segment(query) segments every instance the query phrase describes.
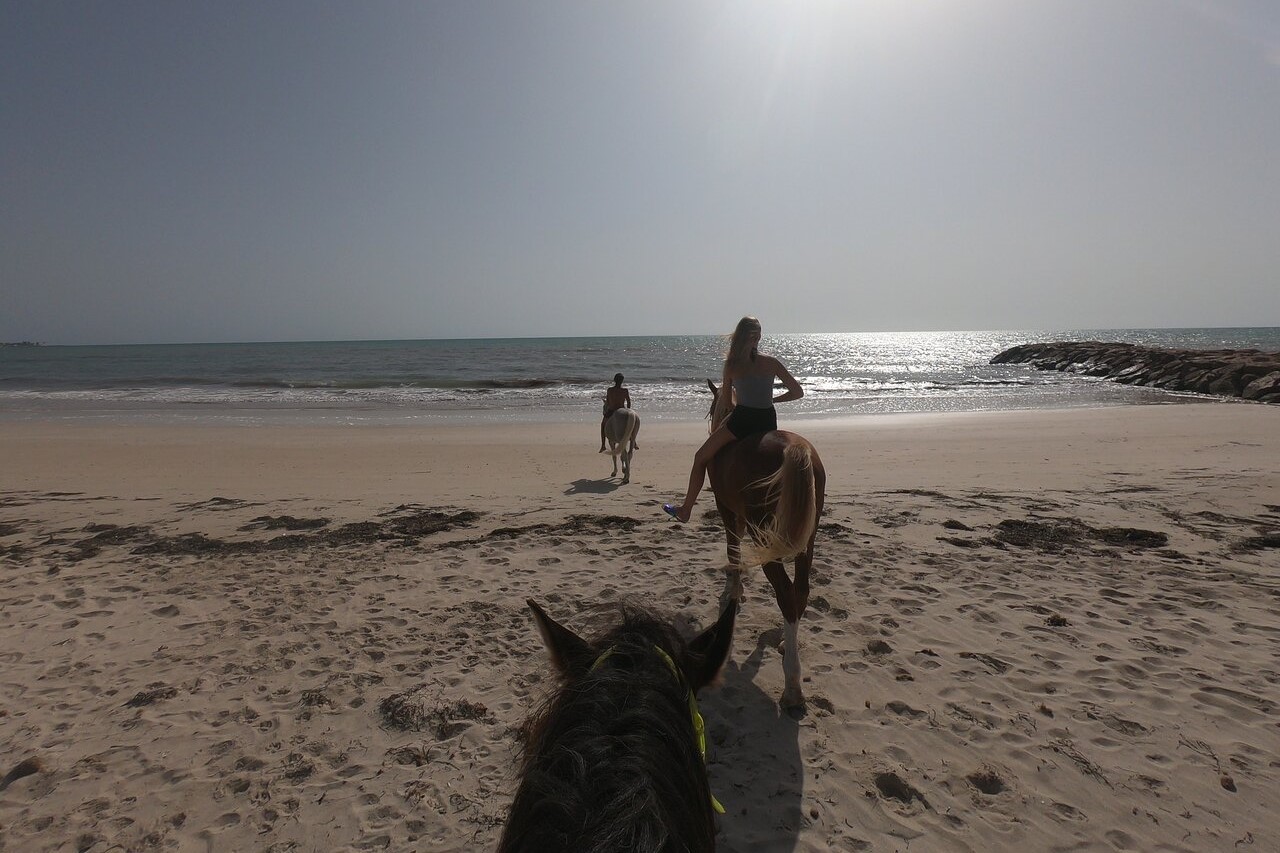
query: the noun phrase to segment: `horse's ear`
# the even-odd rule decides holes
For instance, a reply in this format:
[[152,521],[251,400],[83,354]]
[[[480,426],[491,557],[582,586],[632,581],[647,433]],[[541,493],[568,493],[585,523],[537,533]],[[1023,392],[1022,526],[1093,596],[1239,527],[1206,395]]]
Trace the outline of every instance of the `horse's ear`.
[[738,605],[736,601],[729,600],[715,625],[707,629],[691,641],[687,646],[688,656],[685,667],[690,686],[695,693],[703,687],[715,680],[728,657],[731,649],[734,626]]
[[589,644],[577,635],[554,620],[531,598],[525,601],[533,614],[543,641],[550,655],[553,666],[563,675],[567,676],[578,672],[590,666],[592,652]]

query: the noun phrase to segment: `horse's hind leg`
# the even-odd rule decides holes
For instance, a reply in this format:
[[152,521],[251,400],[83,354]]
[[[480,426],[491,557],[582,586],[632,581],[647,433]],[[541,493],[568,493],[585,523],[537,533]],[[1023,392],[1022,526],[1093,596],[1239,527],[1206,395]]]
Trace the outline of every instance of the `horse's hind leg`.
[[[798,602],[797,585],[792,583],[783,564],[777,561],[764,564],[764,572],[774,589],[777,602],[784,620],[784,641],[783,654],[784,688],[780,703],[784,709],[802,709],[805,704],[801,682],[801,669],[798,651],[798,622],[804,608]],[[804,595],[807,600],[807,577],[804,586]]]
[[608,445],[608,451],[611,457],[613,466],[611,477],[617,477],[618,473],[619,458],[618,442],[615,433],[615,426],[612,418],[609,423],[609,428],[606,433]]
[[797,622],[803,617],[808,605],[810,590],[810,573],[812,562],[812,543],[810,543],[809,550],[796,555],[795,562],[794,596]]

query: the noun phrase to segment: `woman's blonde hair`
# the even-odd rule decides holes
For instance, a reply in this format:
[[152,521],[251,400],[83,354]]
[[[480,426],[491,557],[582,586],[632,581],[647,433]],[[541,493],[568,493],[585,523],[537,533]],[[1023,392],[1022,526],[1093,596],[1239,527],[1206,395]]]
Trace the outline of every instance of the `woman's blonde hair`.
[[752,352],[748,338],[748,334],[753,331],[759,332],[761,328],[760,321],[753,316],[744,316],[738,323],[730,338],[729,348],[725,358],[726,366],[741,367],[748,363]]

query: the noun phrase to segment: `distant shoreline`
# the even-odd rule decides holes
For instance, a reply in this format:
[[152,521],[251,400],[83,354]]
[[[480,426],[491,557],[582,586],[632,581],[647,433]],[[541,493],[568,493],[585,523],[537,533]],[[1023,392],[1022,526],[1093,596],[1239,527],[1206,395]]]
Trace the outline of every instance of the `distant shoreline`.
[[[710,400],[705,379],[720,373],[723,340],[714,336],[658,338],[596,338],[374,343],[301,343],[221,346],[169,345],[99,348],[48,346],[0,349],[0,420],[69,419],[99,422],[157,420],[253,423],[306,421],[355,425],[450,420],[470,423],[597,420],[606,379],[621,371],[644,422],[703,420]],[[779,409],[784,423],[841,415],[1066,408],[1180,402],[1204,398],[1148,386],[1135,386],[1067,372],[1038,371],[1027,365],[989,365],[993,355],[1028,342],[1024,333],[945,333],[919,334],[780,335],[769,340],[769,351],[782,360],[805,389],[804,397]],[[1116,332],[1111,337],[1137,345],[1204,349],[1266,347],[1280,350],[1280,328],[1236,331]],[[1104,333],[1052,332],[1044,337],[1096,337]]]

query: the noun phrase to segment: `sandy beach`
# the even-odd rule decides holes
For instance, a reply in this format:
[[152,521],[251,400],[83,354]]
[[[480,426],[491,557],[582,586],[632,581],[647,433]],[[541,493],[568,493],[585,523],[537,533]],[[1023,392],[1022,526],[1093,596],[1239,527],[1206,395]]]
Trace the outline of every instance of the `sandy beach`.
[[[611,480],[609,458],[597,454],[596,424],[303,427],[136,426],[0,422],[0,775],[0,835],[0,850],[492,850],[514,786],[520,724],[554,685],[525,598],[585,633],[609,623],[619,601],[658,605],[689,629],[715,616],[725,542],[708,492],[689,526],[675,525],[658,507],[679,495],[704,423],[644,423],[630,485]],[[703,695],[711,788],[726,807],[717,841],[722,851],[1280,850],[1280,408],[1234,402],[1051,411],[874,416],[789,423],[818,446],[831,478],[817,545],[814,594],[799,633],[808,709],[800,718],[781,712],[780,616],[761,572],[752,572],[723,684]]]

